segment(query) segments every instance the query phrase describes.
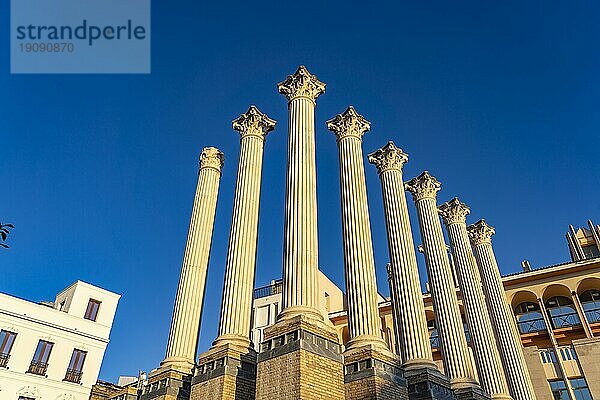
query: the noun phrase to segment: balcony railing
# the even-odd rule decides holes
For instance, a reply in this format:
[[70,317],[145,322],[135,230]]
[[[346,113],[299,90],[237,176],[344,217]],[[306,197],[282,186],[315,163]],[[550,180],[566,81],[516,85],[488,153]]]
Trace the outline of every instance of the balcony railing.
[[6,353],[0,353],[0,367],[2,367],[6,368],[10,357],[10,355]]
[[520,333],[531,333],[538,332],[546,330],[546,324],[543,317],[540,316],[539,318],[527,319],[522,319],[518,321],[518,325]]
[[48,365],[47,363],[39,362],[32,362],[27,372],[30,373],[38,375],[46,375],[46,373]]
[[584,303],[584,307],[585,313],[587,320],[589,323],[593,323],[600,322],[600,306],[592,307],[586,307],[587,304]]
[[275,282],[275,283],[264,287],[258,288],[254,290],[254,299],[256,299],[273,295],[278,294],[282,292],[282,281],[280,280]]
[[67,371],[64,380],[65,381],[76,383],[80,383],[82,375],[82,372],[77,370],[67,369]]
[[572,313],[567,313],[559,315],[551,315],[552,324],[555,329],[572,326],[581,325],[581,321],[576,311]]

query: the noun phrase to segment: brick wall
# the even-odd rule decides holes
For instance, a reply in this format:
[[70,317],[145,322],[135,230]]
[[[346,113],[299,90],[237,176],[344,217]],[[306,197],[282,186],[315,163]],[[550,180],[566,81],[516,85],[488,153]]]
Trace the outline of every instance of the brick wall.
[[259,363],[257,373],[257,391],[256,400],[320,400],[324,399],[331,400],[345,400],[343,381],[343,371],[342,364],[326,357],[320,356],[306,350],[300,349]]

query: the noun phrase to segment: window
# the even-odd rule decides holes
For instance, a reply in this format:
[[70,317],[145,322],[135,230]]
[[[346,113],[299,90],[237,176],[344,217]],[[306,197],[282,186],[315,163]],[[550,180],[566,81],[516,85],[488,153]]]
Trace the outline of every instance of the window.
[[582,246],[582,248],[585,259],[595,258],[600,256],[600,252],[596,246],[596,244],[592,244],[594,245]]
[[82,370],[83,366],[87,353],[87,352],[78,349],[74,349],[72,355],[64,380],[69,382],[80,383],[82,374]]
[[44,340],[40,340],[37,347],[33,358],[28,371],[26,372],[41,375],[45,375],[48,365],[48,360],[50,356],[53,347],[53,343]]
[[264,327],[269,325],[270,317],[270,312],[269,314],[270,309],[269,305],[265,306],[259,307],[256,310],[255,318],[256,318],[255,322],[255,326],[261,328],[259,327]]
[[565,361],[575,360],[577,359],[575,351],[573,347],[567,346],[568,347],[563,347],[559,348],[561,355],[562,360]]
[[540,352],[540,356],[542,360],[542,362],[547,364],[552,363],[556,363],[557,361],[556,355],[553,349],[541,349]]
[[576,400],[593,400],[586,382],[584,378],[576,378],[574,379],[570,379],[569,381],[575,395]]
[[430,340],[430,344],[432,348],[439,348],[441,347],[439,334],[437,329],[435,320],[430,320],[426,322],[429,330]]
[[551,381],[549,382],[550,386],[554,399],[555,400],[569,400],[569,395],[564,381],[562,380],[559,380],[555,381]]
[[582,303],[586,317],[589,323],[593,323],[600,322],[600,290],[590,290],[585,292],[580,295],[580,299]]
[[515,308],[515,312],[519,329],[521,333],[532,333],[546,330],[546,325],[542,314],[541,314],[539,305],[532,302],[522,302]]
[[24,396],[20,396],[19,395],[18,400],[36,400],[33,398]]
[[0,333],[0,367],[5,367],[7,366],[13,344],[16,337],[16,333],[10,332],[3,329]]
[[96,321],[101,302],[97,300],[91,299],[90,299],[85,313],[84,318],[92,321]]
[[571,299],[563,296],[556,296],[549,299],[546,303],[546,307],[554,329],[576,325],[580,325],[581,322]]

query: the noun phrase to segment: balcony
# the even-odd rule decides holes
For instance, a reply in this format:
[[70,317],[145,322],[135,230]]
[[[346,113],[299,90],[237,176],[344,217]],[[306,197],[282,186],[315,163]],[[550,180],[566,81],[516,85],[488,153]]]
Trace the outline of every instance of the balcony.
[[1,367],[7,368],[8,360],[9,362],[10,355],[6,353],[0,353],[0,367]]
[[254,299],[262,298],[265,297],[277,294],[280,294],[282,291],[282,281],[280,280],[272,284],[264,287],[258,288],[254,290]]
[[75,383],[79,383],[81,382],[82,372],[77,370],[67,369],[66,375],[65,376],[64,381]]
[[538,332],[546,330],[546,324],[543,317],[541,316],[537,318],[523,318],[524,314],[523,313],[517,323],[519,328],[520,333],[525,334]]
[[585,313],[587,320],[590,324],[600,322],[600,304],[599,306],[597,301],[592,303],[584,303],[583,305]]
[[550,313],[552,324],[555,329],[581,325],[581,322],[577,313],[578,312],[563,313],[556,315],[552,315],[552,309]]
[[48,365],[47,363],[39,362],[32,362],[27,372],[28,373],[45,376],[47,371]]

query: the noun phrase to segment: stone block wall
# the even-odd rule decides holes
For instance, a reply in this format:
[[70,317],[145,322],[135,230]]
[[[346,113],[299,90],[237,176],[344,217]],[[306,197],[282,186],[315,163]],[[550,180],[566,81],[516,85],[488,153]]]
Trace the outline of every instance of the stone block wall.
[[579,362],[592,396],[595,399],[600,399],[600,338],[593,338],[591,339],[586,339],[574,340],[573,343]]

